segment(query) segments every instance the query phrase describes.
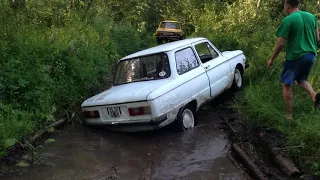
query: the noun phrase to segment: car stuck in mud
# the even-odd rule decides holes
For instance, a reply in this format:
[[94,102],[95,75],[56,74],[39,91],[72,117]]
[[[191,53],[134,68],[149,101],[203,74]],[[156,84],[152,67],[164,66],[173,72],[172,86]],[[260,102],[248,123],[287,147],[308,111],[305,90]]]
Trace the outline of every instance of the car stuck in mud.
[[230,88],[239,89],[243,87],[243,77],[246,67],[246,57],[241,50],[221,52],[207,38],[197,37],[169,43],[143,50],[127,56],[119,60],[114,78],[112,87],[84,101],[81,106],[85,119],[85,124],[90,125],[106,126],[116,130],[133,132],[158,129],[173,123],[178,131],[183,131],[192,128],[196,125],[197,120],[195,115],[198,110],[204,103],[213,99]]

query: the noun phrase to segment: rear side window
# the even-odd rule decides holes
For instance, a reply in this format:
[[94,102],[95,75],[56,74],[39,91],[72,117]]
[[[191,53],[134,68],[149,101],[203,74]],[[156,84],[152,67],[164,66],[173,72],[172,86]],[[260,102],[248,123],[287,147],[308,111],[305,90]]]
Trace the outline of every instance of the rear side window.
[[180,75],[185,73],[193,69],[194,69],[199,66],[199,63],[195,56],[194,52],[190,47],[176,52],[175,55],[177,70],[178,74]]

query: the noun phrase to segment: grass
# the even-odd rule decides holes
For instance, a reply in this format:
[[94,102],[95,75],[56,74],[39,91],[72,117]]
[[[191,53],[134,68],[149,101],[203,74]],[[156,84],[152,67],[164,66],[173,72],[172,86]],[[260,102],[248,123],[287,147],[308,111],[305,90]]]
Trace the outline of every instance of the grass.
[[0,104],[0,111],[1,109],[0,118],[0,135],[1,143],[2,143],[0,147],[0,157],[6,154],[6,150],[2,147],[6,146],[4,140],[11,139],[11,138],[20,139],[23,137],[27,136],[28,134],[32,133],[36,125],[36,121],[32,121],[32,116],[30,113],[23,111],[19,110],[15,110],[9,105],[5,105],[1,103]]
[[[312,100],[309,94],[296,85],[293,86],[293,110],[294,122],[289,121],[284,118],[285,112],[285,107],[283,101],[281,84],[279,78],[281,70],[279,61],[273,71],[267,71],[254,80],[251,80],[250,73],[247,78],[248,84],[244,91],[244,96],[239,98],[238,105],[241,112],[252,122],[273,127],[279,130],[285,134],[287,138],[286,150],[293,158],[295,162],[303,171],[318,175],[320,174],[320,120],[320,111],[314,109]],[[319,73],[319,64],[316,65],[309,79],[316,91],[320,92],[320,79],[317,73]]]

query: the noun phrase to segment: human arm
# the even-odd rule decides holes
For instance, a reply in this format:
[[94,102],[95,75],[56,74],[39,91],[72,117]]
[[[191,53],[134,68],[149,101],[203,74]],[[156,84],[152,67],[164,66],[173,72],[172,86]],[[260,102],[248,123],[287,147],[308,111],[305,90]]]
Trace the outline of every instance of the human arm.
[[316,15],[314,18],[315,19],[314,24],[315,24],[315,28],[316,38],[317,46],[320,47],[319,44],[320,46],[320,36],[319,38],[320,34],[319,36],[318,22]]
[[286,40],[284,37],[278,37],[278,41],[275,46],[274,49],[274,50],[271,57],[268,61],[268,67],[271,67],[274,61],[278,55],[285,46]]

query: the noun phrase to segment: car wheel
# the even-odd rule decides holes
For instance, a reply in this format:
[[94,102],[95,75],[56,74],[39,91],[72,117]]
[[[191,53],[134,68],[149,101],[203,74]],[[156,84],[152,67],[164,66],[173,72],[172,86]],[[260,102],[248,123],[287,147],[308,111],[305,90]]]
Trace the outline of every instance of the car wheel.
[[196,123],[195,122],[195,113],[194,108],[190,105],[188,105],[183,108],[181,108],[177,116],[176,125],[176,129],[181,132],[183,132],[194,127]]
[[238,67],[235,69],[233,82],[232,87],[234,90],[238,90],[242,89],[243,85],[243,76],[239,68]]

